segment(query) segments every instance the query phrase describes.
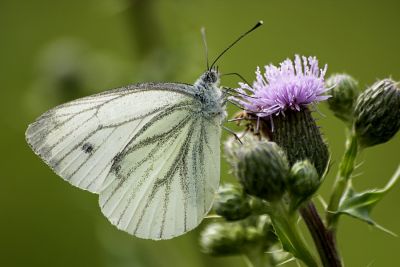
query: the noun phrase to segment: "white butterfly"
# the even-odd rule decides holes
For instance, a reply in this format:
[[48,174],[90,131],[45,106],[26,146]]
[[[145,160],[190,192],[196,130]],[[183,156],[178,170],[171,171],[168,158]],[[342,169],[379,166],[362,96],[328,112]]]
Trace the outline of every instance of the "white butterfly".
[[219,85],[220,76],[217,70],[210,68],[193,85],[174,83],[146,83],[132,85],[83,98],[58,106],[45,113],[29,126],[26,132],[26,139],[33,151],[47,163],[58,175],[75,186],[99,194],[99,204],[104,215],[118,228],[138,237],[149,239],[168,239],[182,234],[198,226],[211,208],[219,184],[220,170],[220,147],[221,125],[226,116],[224,96]]

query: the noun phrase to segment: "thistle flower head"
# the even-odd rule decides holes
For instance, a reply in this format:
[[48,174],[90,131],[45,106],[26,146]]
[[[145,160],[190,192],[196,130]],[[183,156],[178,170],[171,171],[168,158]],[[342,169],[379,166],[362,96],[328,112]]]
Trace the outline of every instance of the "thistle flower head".
[[328,90],[325,86],[324,78],[327,68],[327,64],[323,69],[319,69],[317,57],[302,57],[296,55],[294,61],[287,59],[281,63],[279,67],[272,65],[265,66],[265,74],[262,74],[258,66],[256,73],[256,81],[254,81],[253,86],[243,83],[238,84],[242,87],[235,90],[241,95],[233,98],[233,100],[240,104],[245,109],[255,113],[258,117],[266,117],[274,114],[278,115],[288,109],[298,111],[303,107],[310,104],[325,100],[330,97],[324,93]]

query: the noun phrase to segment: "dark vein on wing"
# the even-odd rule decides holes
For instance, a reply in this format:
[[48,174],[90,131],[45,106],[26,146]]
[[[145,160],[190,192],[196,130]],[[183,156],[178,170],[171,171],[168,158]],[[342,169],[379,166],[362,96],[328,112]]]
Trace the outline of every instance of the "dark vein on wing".
[[[84,174],[80,181],[76,184],[79,186],[83,180],[90,176],[89,175],[92,171],[94,169],[98,166],[98,164],[100,161],[108,156],[107,153],[103,153],[101,157],[97,157],[96,160],[97,158],[96,162],[92,162],[90,165],[92,166],[90,168],[86,170],[86,174]],[[114,134],[115,131],[116,133],[117,128],[114,128],[102,142],[101,144],[97,146],[97,148],[94,153],[96,153],[108,140],[108,138]],[[79,169],[84,165],[91,159],[93,158],[93,156],[89,156],[81,165],[79,168]],[[95,180],[98,176],[96,176],[91,180]],[[78,170],[73,173],[75,174]]]
[[[88,156],[78,167],[78,168],[69,175],[69,177],[67,177],[67,180],[71,180],[72,177],[88,162],[92,157],[93,156]],[[108,137],[110,137],[115,131],[116,129],[117,128],[113,129],[103,141],[98,145],[96,147],[93,152],[93,155],[97,152],[100,148],[108,139]],[[89,172],[97,165],[93,164],[91,168],[90,167]],[[62,170],[64,171],[71,163]],[[86,175],[82,178],[84,179]]]
[[[153,158],[156,152],[160,150],[161,144],[165,144],[167,142],[172,145],[175,141],[179,135],[180,128],[175,128],[168,132],[169,134],[165,136],[158,141],[155,146],[150,152],[147,157],[140,162],[136,164],[136,168],[140,167],[143,163]],[[117,226],[119,225],[126,212],[132,201],[135,197],[137,192],[141,189],[144,183],[149,176],[151,172],[154,168],[154,162],[159,158],[153,160],[153,164],[149,164],[149,167],[144,171],[145,175],[139,180],[137,185],[132,191],[129,197],[128,203],[126,205],[118,220]],[[109,199],[105,200],[108,202],[109,200],[122,185],[121,182],[119,184],[110,195]],[[134,216],[130,216],[127,226],[128,228]],[[140,208],[138,204],[133,213],[134,215],[137,209]],[[182,126],[183,127],[187,125],[186,121]],[[118,205],[113,208],[113,213]],[[126,191],[123,196],[127,193]],[[136,201],[139,202],[141,199]],[[167,150],[169,147],[167,145]],[[123,183],[127,181],[126,179]],[[163,156],[163,154],[159,156]]]
[[203,215],[206,211],[206,193],[205,172],[204,167],[205,169],[204,156],[204,151],[205,135],[206,135],[204,127],[204,121],[202,121],[202,125],[200,135],[199,157],[199,163],[201,170],[202,184],[203,184],[202,189],[203,187]]
[[59,162],[61,161],[71,153],[78,148],[82,146],[84,142],[85,142],[92,136],[98,132],[104,129],[115,128],[137,120],[143,120],[144,118],[157,113],[166,108],[169,105],[166,105],[161,107],[142,115],[128,119],[119,123],[107,125],[106,126],[100,125],[93,131],[92,131],[88,134],[86,138],[84,138],[81,142],[76,145],[60,159],[59,158]]
[[[142,210],[138,221],[135,228],[134,233],[136,233],[142,221],[145,214],[147,208],[151,203],[159,189],[167,183],[171,183],[173,177],[178,169],[178,167],[181,161],[181,159],[184,154],[183,152],[187,150],[188,142],[193,134],[193,130],[190,126],[188,134],[176,158],[164,177],[156,180],[154,184],[153,189],[151,193],[146,202],[145,206]],[[165,215],[163,215],[162,228],[161,226],[160,236],[161,238],[165,223]]]
[[[129,154],[133,151],[149,145],[154,143],[154,141],[157,141],[157,145],[153,148],[151,152],[129,169],[127,174],[122,176],[122,174],[115,174],[119,179],[119,183],[111,193],[108,199],[104,202],[103,207],[105,206],[111,197],[115,194],[117,190],[123,186],[133,172],[137,170],[143,163],[147,161],[154,156],[154,154],[160,147],[159,145],[164,142],[172,135],[179,133],[180,130],[185,127],[188,122],[189,122],[192,117],[188,116],[183,119],[176,125],[164,133],[147,138],[129,148],[127,152],[121,152],[117,157],[118,159],[112,164],[111,171],[115,168],[125,156]],[[156,122],[164,117],[163,114],[155,120],[151,120],[142,127],[142,130],[146,127],[146,130],[152,125]],[[127,149],[130,143],[141,135],[145,133],[145,131],[140,131],[140,132],[133,137],[126,147]],[[147,128],[146,125],[150,125]],[[172,113],[166,115],[170,115]]]
[[[43,149],[45,149],[44,153],[47,153],[51,151],[58,145],[61,143],[69,136],[74,132],[76,132],[81,126],[82,125],[78,125],[72,129],[61,137],[59,138],[57,142],[56,142],[52,145],[48,147],[45,146],[45,143],[43,143],[43,145],[36,150],[40,151]],[[52,159],[58,154],[62,152],[62,148],[61,150],[54,154],[51,154],[51,158],[50,157],[46,159],[48,162]],[[84,124],[88,122],[93,118],[94,118],[94,115],[93,115],[89,117],[89,118],[82,122],[82,124]]]

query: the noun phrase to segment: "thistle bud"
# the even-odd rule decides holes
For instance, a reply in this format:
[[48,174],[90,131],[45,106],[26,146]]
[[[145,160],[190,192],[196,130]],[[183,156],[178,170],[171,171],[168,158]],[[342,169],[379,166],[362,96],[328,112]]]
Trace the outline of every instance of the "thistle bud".
[[242,143],[241,143],[234,137],[233,136],[226,141],[224,145],[225,155],[226,160],[230,163],[233,169],[233,173],[237,176],[237,170],[239,159],[239,154],[241,149],[248,146],[252,146],[254,142],[258,142],[259,138],[251,134],[244,134],[244,136],[240,138]]
[[225,222],[209,224],[201,234],[200,239],[200,244],[203,252],[215,256],[222,256],[246,253],[253,250],[258,250],[262,253],[267,250],[278,241],[273,229],[270,218],[266,215],[260,216],[252,216],[247,218],[247,219],[235,222]]
[[334,115],[346,123],[351,124],[353,119],[353,112],[355,103],[359,94],[359,90],[358,83],[354,78],[346,74],[335,74],[325,81],[328,88],[333,88],[328,92],[332,97],[327,100],[329,107],[334,113]]
[[227,139],[227,140],[224,144],[225,157],[227,161],[232,167],[233,172],[236,176],[237,170],[238,156],[237,154],[241,145],[232,135],[231,137]]
[[329,151],[326,143],[323,139],[320,131],[308,108],[304,108],[299,111],[286,110],[285,115],[286,116],[280,115],[273,118],[274,126],[274,130],[272,134],[272,140],[278,144],[286,153],[290,167],[291,166],[300,160],[304,160],[308,159],[315,167],[320,177],[324,174],[330,158]]
[[224,217],[226,220],[231,221],[239,220],[247,217],[251,214],[251,210],[249,201],[249,197],[243,193],[241,189],[231,184],[224,184],[226,185],[220,186],[218,194],[216,199],[214,203],[214,208],[217,214]]
[[246,230],[241,224],[237,223],[212,223],[214,224],[209,224],[201,234],[200,239],[200,245],[204,253],[209,254],[215,256],[219,256],[232,255],[241,253],[241,249],[245,243],[246,237]]
[[400,90],[397,83],[390,79],[385,79],[375,83],[358,97],[354,113],[354,129],[360,145],[362,147],[368,147],[387,142],[396,134],[400,127]]
[[319,187],[320,183],[320,179],[318,174],[314,166],[307,160],[297,162],[293,165],[287,178],[287,182],[289,191],[292,199],[293,204],[295,208],[303,202],[308,199],[316,192]]
[[254,216],[241,222],[244,227],[245,227],[246,231],[246,240],[248,244],[261,244],[264,252],[266,250],[270,247],[275,244],[278,240],[272,225],[271,220],[268,215],[262,215],[260,216]]
[[285,182],[284,180],[289,171],[288,164],[284,152],[280,149],[278,145],[272,142],[260,141],[252,141],[245,144],[239,149],[238,153],[239,159],[237,172],[239,180],[247,193],[259,197],[268,201],[273,201],[279,199],[283,194],[285,190]]

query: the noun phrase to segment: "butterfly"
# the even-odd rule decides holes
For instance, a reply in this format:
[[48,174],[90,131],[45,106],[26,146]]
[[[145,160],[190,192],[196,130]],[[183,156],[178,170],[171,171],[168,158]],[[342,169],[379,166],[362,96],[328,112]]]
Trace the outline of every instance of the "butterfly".
[[[222,125],[226,116],[226,97],[220,86],[220,73],[213,66],[226,49],[200,77],[193,85],[180,83],[146,83],[134,84],[82,98],[58,106],[46,112],[29,125],[26,131],[26,140],[34,152],[57,174],[72,185],[99,195],[99,204],[102,212],[112,224],[119,229],[141,238],[158,240],[169,239],[187,232],[198,226],[210,210],[219,185],[220,173],[220,141]],[[252,30],[261,25],[260,21],[256,26],[238,38],[231,46]]]

